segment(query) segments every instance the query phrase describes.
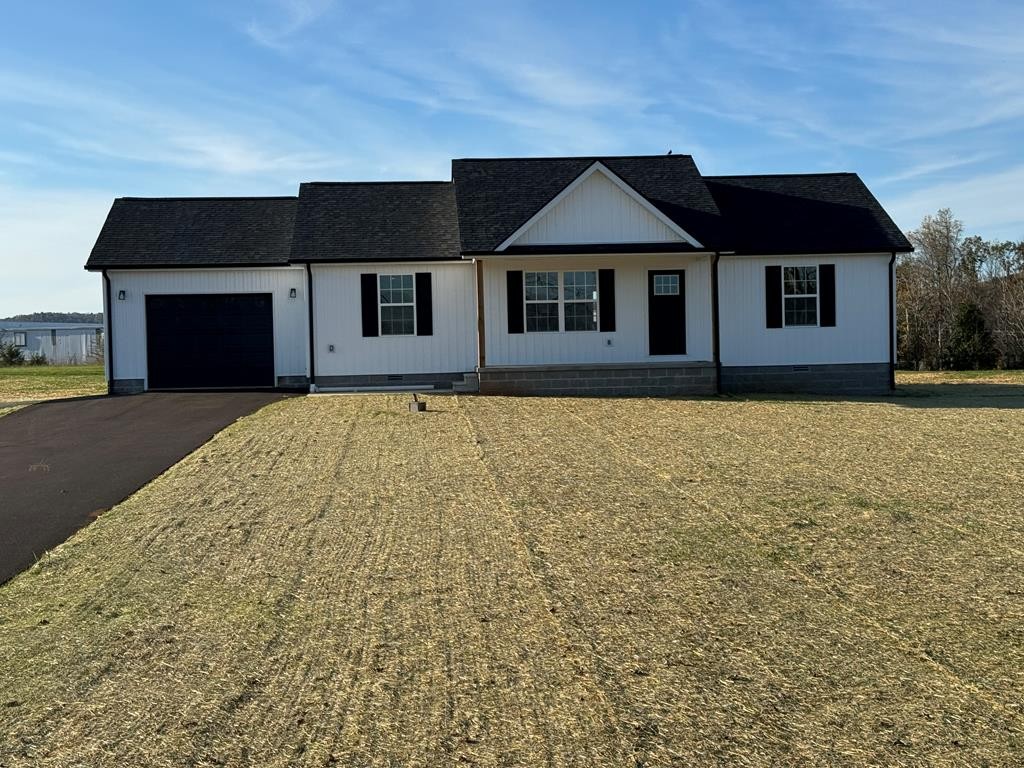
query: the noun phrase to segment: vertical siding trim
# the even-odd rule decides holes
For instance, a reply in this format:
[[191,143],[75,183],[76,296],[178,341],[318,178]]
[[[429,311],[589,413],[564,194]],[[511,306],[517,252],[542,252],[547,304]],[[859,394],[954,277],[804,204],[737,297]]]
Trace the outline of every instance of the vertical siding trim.
[[308,369],[309,383],[311,387],[315,384],[315,333],[313,283],[313,278],[311,264],[307,262],[305,265],[307,280],[307,302],[308,318],[307,322],[308,330]]
[[114,391],[114,354],[111,291],[111,282],[107,270],[102,270],[105,293],[105,312],[104,321],[106,325],[106,333],[104,341],[106,347],[104,351],[105,365],[107,369],[107,385],[108,395],[112,395]]

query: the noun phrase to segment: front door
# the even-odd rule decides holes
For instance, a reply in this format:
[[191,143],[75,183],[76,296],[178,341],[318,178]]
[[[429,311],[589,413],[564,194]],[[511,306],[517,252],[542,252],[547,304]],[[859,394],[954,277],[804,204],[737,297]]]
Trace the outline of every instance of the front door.
[[680,355],[686,353],[685,300],[685,270],[659,270],[649,272],[648,288],[649,342],[649,355]]

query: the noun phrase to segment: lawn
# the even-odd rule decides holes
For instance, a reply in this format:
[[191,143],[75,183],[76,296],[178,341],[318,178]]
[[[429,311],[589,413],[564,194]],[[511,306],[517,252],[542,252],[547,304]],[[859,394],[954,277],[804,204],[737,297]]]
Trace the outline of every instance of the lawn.
[[964,399],[944,391],[859,402],[807,398],[635,399],[549,399],[431,396],[428,414],[408,414],[403,396],[318,396],[285,400],[240,421],[1,589],[0,765],[518,766],[523,765],[1015,765],[1024,759],[1024,527],[1019,509],[1024,476],[1024,395]]
[[0,367],[0,404],[18,402],[104,394],[107,392],[103,365],[85,365],[63,366],[54,365],[38,366],[20,366]]

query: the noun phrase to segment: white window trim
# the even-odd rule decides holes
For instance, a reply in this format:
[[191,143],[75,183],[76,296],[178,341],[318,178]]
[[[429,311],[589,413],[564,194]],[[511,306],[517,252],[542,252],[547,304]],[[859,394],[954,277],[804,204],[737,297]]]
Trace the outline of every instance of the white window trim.
[[[13,345],[20,348],[27,347],[27,332],[13,332]],[[19,337],[22,340],[19,344]]]
[[[820,287],[814,294],[786,294],[786,269],[814,269],[815,277],[815,286],[819,287],[819,265],[814,264],[812,265],[782,265],[782,324],[783,328],[813,328],[820,327]],[[791,325],[786,322],[786,298],[815,298],[815,323],[811,324],[797,324]]]
[[[523,330],[524,334],[585,333],[595,333],[600,332],[600,314],[601,310],[599,269],[576,269],[554,270],[549,269],[527,270],[523,272]],[[564,276],[566,272],[593,272],[595,276],[595,299],[565,299],[564,290]],[[544,299],[530,300],[526,299],[526,275],[531,273],[535,274],[554,272],[558,275],[557,290],[557,299]],[[552,304],[557,304],[558,329],[547,331],[532,331],[528,329],[528,320],[526,310],[528,304]],[[565,304],[580,303],[586,303],[595,302],[595,328],[580,330],[566,330],[565,325]]]
[[415,274],[410,274],[412,281],[413,300],[410,304],[406,302],[390,303],[386,305],[390,307],[413,306],[413,329],[412,333],[406,334],[385,334],[383,331],[383,314],[382,310],[385,305],[381,300],[381,277],[404,277],[407,273],[378,273],[377,280],[378,327],[378,338],[406,338],[417,335],[416,308],[416,297]]

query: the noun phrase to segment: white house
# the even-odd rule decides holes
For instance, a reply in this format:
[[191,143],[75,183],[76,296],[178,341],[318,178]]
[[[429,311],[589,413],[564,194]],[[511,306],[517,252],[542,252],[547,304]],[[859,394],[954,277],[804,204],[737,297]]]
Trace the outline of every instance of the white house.
[[9,343],[20,349],[27,359],[33,356],[43,356],[49,364],[74,365],[96,362],[103,355],[103,324],[83,323],[40,322],[0,320],[0,343]]
[[429,387],[525,394],[693,394],[743,391],[881,393],[892,387],[894,344],[893,266],[896,254],[912,247],[855,173],[703,177],[689,156],[455,159],[450,182],[302,183],[297,197],[116,199],[86,266],[103,273],[109,342],[108,377],[113,392],[184,388],[253,387],[350,388]]

